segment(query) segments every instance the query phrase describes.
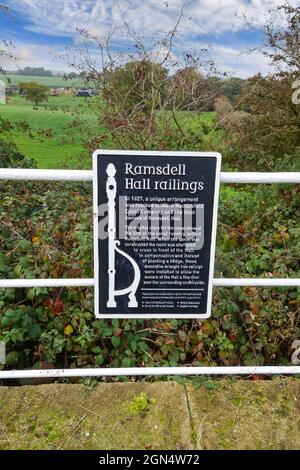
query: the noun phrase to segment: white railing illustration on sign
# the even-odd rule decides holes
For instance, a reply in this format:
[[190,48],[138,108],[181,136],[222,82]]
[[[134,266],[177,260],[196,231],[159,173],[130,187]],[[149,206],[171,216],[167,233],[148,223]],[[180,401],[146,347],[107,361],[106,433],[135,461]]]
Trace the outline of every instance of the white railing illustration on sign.
[[[106,172],[108,176],[106,184],[106,190],[108,201],[108,254],[109,294],[107,305],[108,308],[115,308],[116,304],[115,297],[129,294],[128,295],[129,300],[128,307],[133,308],[139,307],[135,295],[140,281],[141,275],[139,267],[135,260],[125,252],[119,248],[120,242],[116,237],[116,215],[115,200],[117,192],[117,185],[115,177],[116,169],[114,165],[111,162],[107,167]],[[116,252],[125,257],[132,265],[134,272],[134,278],[132,284],[126,288],[118,290],[115,289],[115,277],[116,273],[115,264],[115,254]]]
[[[199,367],[191,366],[169,367],[150,367],[106,368],[64,369],[20,370],[8,370],[0,371],[0,380],[7,379],[44,377],[53,378],[58,377],[127,376],[148,376],[155,375],[160,376],[183,375],[244,375],[261,374],[265,375],[284,374],[300,374],[300,366],[227,366]],[[0,180],[49,181],[93,181],[93,172],[88,170],[54,170],[16,169],[0,169]],[[222,172],[221,177],[221,183],[240,184],[254,184],[261,183],[265,184],[286,183],[300,184],[300,172],[261,173],[253,172]],[[93,287],[95,283],[94,279],[68,279],[0,279],[0,288],[62,287]],[[300,287],[300,278],[240,278],[214,278],[213,283],[214,287],[253,286],[276,287]]]

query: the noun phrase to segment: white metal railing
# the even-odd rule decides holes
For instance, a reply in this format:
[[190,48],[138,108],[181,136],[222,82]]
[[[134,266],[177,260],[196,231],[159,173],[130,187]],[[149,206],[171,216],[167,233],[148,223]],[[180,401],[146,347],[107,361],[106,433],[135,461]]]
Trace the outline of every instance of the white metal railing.
[[300,373],[300,366],[236,366],[198,367],[178,366],[180,367],[146,367],[114,368],[59,369],[9,370],[0,372],[0,379],[39,378],[86,377],[103,377],[126,376],[160,376],[183,375],[187,376],[204,375],[244,375],[248,376],[253,375],[274,375],[278,374],[287,375]]
[[[0,371],[0,379],[32,378],[39,377],[53,377],[96,376],[144,376],[155,375],[159,376],[178,375],[244,375],[261,374],[265,375],[282,374],[300,374],[300,366],[250,366],[216,367],[153,367],[111,368],[32,370],[16,370]],[[49,170],[27,169],[0,169],[0,180],[45,181],[93,181],[93,175],[92,170]],[[300,172],[259,173],[255,172],[221,172],[220,183],[251,184],[262,183],[266,184],[283,183],[300,183]],[[90,279],[18,279],[0,280],[0,288],[9,288],[54,287],[94,287],[94,278]],[[239,279],[223,278],[215,278],[212,284],[216,287],[249,286],[280,287],[287,287],[300,286],[300,278],[283,279],[273,278],[243,278]]]
[[[53,181],[93,181],[93,174],[92,170],[50,170],[28,169],[17,169],[5,168],[0,170],[0,180]],[[300,172],[228,172],[221,172],[220,183],[235,183],[248,184],[263,183],[267,184],[282,183],[300,183]]]
[[[63,278],[61,279],[18,279],[0,280],[0,288],[21,288],[44,287],[92,287],[96,284],[93,278]],[[300,278],[213,278],[213,287],[223,287],[246,286],[269,287],[289,287],[300,286]]]

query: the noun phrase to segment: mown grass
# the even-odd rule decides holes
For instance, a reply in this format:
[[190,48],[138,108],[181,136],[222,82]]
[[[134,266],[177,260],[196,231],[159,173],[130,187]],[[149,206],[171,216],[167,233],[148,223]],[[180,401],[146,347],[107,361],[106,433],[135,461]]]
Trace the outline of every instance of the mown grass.
[[33,132],[27,132],[21,129],[15,132],[15,141],[20,151],[27,156],[35,159],[40,168],[70,167],[74,165],[74,160],[77,161],[84,152],[82,137],[73,124],[76,110],[80,110],[82,116],[89,126],[96,126],[96,117],[89,112],[88,101],[83,98],[66,96],[54,97],[49,97],[48,102],[43,103],[36,107],[30,102],[23,97],[18,96],[8,97],[7,105],[0,105],[0,115],[12,122],[23,122],[29,124],[30,128]]
[[[39,168],[63,168],[78,167],[91,168],[90,156],[84,147],[83,143],[89,130],[94,135],[99,135],[103,133],[103,129],[99,128],[96,115],[91,111],[91,100],[98,99],[68,96],[49,97],[48,101],[41,103],[37,108],[33,103],[18,95],[8,97],[6,105],[0,105],[0,115],[12,122],[28,124],[30,129],[26,131],[24,125],[14,132],[14,139],[19,149],[23,154],[36,160]],[[205,123],[210,130],[206,133],[200,132],[203,141],[199,143],[199,151],[204,150],[203,145],[205,145],[205,149],[216,150],[223,137],[223,132],[214,130],[215,118],[215,113],[205,113],[183,112],[176,112],[178,121],[183,129],[198,133]],[[73,121],[79,117],[85,124],[83,128],[79,128]],[[102,145],[114,148],[113,143],[108,141]]]
[[[178,123],[185,132],[193,133],[196,134],[203,139],[201,144],[199,140],[199,147],[198,151],[217,151],[220,147],[224,139],[225,135],[225,131],[217,127],[216,112],[198,112],[176,111],[176,118]],[[177,125],[173,121],[172,126],[174,127]]]

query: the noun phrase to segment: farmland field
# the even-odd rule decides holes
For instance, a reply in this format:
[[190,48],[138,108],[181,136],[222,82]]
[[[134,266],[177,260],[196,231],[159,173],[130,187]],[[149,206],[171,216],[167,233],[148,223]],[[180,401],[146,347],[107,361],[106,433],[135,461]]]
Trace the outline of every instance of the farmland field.
[[79,80],[73,79],[75,80],[66,80],[61,76],[32,76],[9,74],[0,74],[0,80],[4,81],[6,84],[17,85],[21,82],[27,82],[34,81],[38,82],[47,86],[60,87],[79,87],[83,84]]

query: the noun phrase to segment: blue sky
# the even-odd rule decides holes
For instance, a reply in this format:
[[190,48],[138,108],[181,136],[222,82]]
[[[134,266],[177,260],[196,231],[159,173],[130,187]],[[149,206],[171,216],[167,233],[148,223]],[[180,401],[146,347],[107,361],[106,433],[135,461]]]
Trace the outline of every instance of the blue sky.
[[[63,71],[67,69],[65,61],[60,57],[65,51],[65,47],[78,44],[79,38],[75,28],[82,28],[99,37],[104,37],[113,25],[120,26],[123,17],[136,32],[143,36],[146,43],[150,45],[151,41],[169,31],[176,22],[183,4],[183,0],[70,0],[1,0],[0,4],[6,4],[10,9],[10,15],[0,14],[0,39],[12,40],[15,46],[16,63],[5,63],[6,68],[13,69],[26,66],[43,66],[50,69]],[[259,34],[248,30],[241,17],[244,12],[249,19],[253,19],[259,25],[263,24],[266,12],[270,4],[281,4],[282,0],[210,0],[186,0],[183,17],[178,32],[178,47],[189,51],[210,43],[212,47],[209,53],[220,70],[228,72],[236,76],[246,77],[257,72],[267,73],[268,69],[268,61],[257,51],[252,56],[242,53],[260,43]],[[116,30],[115,50],[124,48],[124,39]],[[291,2],[298,5],[300,1]]]

